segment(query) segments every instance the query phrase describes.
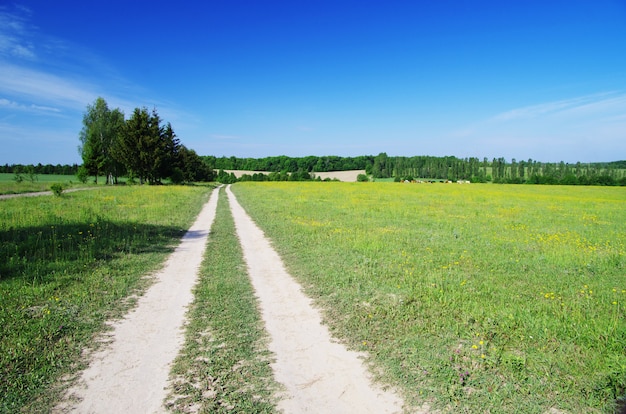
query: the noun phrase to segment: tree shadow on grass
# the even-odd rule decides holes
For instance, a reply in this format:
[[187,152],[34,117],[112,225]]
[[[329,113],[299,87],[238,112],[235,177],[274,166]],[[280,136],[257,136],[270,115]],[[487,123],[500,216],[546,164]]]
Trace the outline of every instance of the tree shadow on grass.
[[143,274],[156,260],[155,254],[173,252],[186,230],[175,227],[97,220],[92,223],[59,223],[0,231],[0,321],[0,412],[18,412],[44,390],[49,387],[61,373],[69,373],[81,358],[83,346],[87,345],[93,333],[104,329],[104,320],[119,314],[131,303],[124,304],[124,299],[140,287]]
[[77,266],[82,267],[115,259],[127,255],[154,253],[170,253],[185,233],[184,229],[175,227],[133,223],[120,223],[100,220],[93,223],[70,223],[45,225],[0,231],[0,282],[17,277],[27,278],[30,282],[45,281],[59,271],[66,271]]

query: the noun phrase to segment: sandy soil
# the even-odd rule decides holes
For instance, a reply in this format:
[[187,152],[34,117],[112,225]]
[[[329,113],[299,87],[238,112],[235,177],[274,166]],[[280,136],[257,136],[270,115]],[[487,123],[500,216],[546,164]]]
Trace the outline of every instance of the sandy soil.
[[204,252],[208,234],[214,219],[217,203],[218,190],[214,190],[209,200],[175,251],[169,258],[164,267],[156,276],[156,281],[139,300],[137,306],[123,319],[114,323],[110,338],[104,338],[109,343],[93,355],[90,366],[82,373],[77,385],[68,391],[68,399],[56,408],[55,412],[101,413],[153,413],[166,412],[162,404],[165,397],[170,365],[183,343],[184,338],[183,327],[187,308],[193,299],[192,291]]
[[322,325],[320,313],[312,305],[311,300],[303,294],[299,285],[286,271],[280,258],[262,232],[244,211],[228,187],[227,191],[238,235],[242,246],[250,277],[259,300],[265,326],[271,338],[269,347],[277,359],[272,365],[276,381],[284,385],[286,390],[278,407],[286,413],[387,413],[401,412],[402,400],[391,391],[385,391],[373,384],[362,360],[362,355],[348,350],[342,345],[332,339],[326,326]]

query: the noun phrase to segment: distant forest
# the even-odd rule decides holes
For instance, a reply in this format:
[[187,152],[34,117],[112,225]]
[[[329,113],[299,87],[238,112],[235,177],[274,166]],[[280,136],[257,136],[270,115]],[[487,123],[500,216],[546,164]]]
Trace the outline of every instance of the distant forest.
[[[396,181],[413,180],[465,180],[477,182],[581,185],[617,185],[626,186],[626,160],[622,161],[572,164],[563,162],[555,163],[537,161],[532,159],[507,161],[503,158],[488,159],[426,156],[400,157],[381,153],[375,156],[371,155],[352,157],[328,156],[315,156],[299,157],[277,156],[261,158],[251,158],[200,156],[205,168],[216,171],[212,176],[223,182],[234,182],[234,176],[221,172],[225,170],[246,170],[273,173],[273,174],[254,174],[242,179],[263,181],[274,180],[304,180],[313,179],[314,173],[351,170],[363,170],[374,179],[392,179]],[[78,164],[66,165],[39,164],[35,165],[7,164],[0,167],[0,173],[20,173],[76,175],[80,167]]]
[[[419,179],[452,180],[467,180],[473,182],[514,183],[580,185],[626,185],[626,161],[569,164],[564,162],[555,163],[535,161],[531,159],[518,161],[514,158],[509,162],[502,158],[487,159],[469,158],[422,156],[405,157],[401,156],[388,156],[385,152],[375,156],[342,157],[338,156],[317,156],[297,157],[279,156],[260,158],[249,158],[202,156],[203,161],[213,170],[244,170],[282,173],[284,178],[286,173],[297,173],[302,178],[312,173],[351,170],[363,170],[374,179],[393,179],[397,181]],[[255,174],[255,179],[266,180],[267,176]],[[273,177],[281,177],[275,173]]]
[[4,166],[0,165],[0,173],[33,173],[38,175],[41,174],[72,175],[76,175],[80,166],[79,164],[65,165],[58,164],[56,165],[49,164],[43,165],[40,163],[36,165],[11,164],[13,165],[5,164]]

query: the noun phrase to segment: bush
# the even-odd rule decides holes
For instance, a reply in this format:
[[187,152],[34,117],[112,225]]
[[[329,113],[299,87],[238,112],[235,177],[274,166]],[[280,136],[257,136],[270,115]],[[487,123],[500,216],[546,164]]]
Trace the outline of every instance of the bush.
[[368,176],[364,174],[358,174],[357,179],[358,182],[368,182],[369,180]]
[[89,176],[88,170],[83,166],[80,166],[78,169],[77,173],[77,177],[81,183],[86,184]]
[[63,192],[64,188],[62,184],[56,183],[54,184],[52,184],[50,188],[55,196],[61,196]]

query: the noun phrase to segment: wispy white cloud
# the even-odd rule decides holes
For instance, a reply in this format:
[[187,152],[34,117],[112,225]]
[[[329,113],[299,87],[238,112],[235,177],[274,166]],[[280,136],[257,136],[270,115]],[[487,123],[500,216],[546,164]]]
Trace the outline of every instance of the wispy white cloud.
[[521,120],[535,119],[548,116],[565,115],[578,115],[595,113],[607,111],[626,111],[626,94],[620,94],[616,92],[606,92],[556,101],[547,102],[529,106],[514,109],[498,114],[490,119],[489,121],[503,122]]
[[4,107],[5,108],[15,109],[25,111],[33,111],[56,112],[61,112],[61,110],[57,108],[39,105],[32,104],[28,105],[21,104],[17,102],[9,100],[5,98],[0,98],[0,108]]
[[611,160],[624,154],[625,146],[624,133],[626,133],[626,93],[614,91],[587,95],[561,100],[550,101],[509,110],[464,126],[450,132],[448,136],[451,141],[472,142],[475,147],[480,149],[480,153],[488,156],[524,159],[528,158],[549,160],[586,161]]
[[83,109],[86,104],[94,100],[97,88],[93,85],[75,80],[71,80],[49,73],[10,64],[3,64],[0,68],[0,93],[11,96],[17,97],[21,100],[29,100],[43,103],[48,106],[61,107],[76,109]]
[[127,113],[143,103],[133,101],[124,97],[130,93],[143,95],[143,91],[138,92],[138,88],[119,76],[113,67],[92,51],[62,39],[46,35],[31,23],[32,13],[29,9],[17,5],[12,8],[0,5],[0,95],[14,103],[9,106],[6,101],[1,107],[17,110],[31,109],[48,110],[52,112],[71,112],[82,111],[99,96],[104,97],[111,107],[119,107]]
[[28,23],[27,17],[31,12],[27,9],[22,7],[16,8],[17,12],[12,12],[6,7],[0,7],[0,56],[31,60],[35,60],[36,56],[30,33],[32,29]]

